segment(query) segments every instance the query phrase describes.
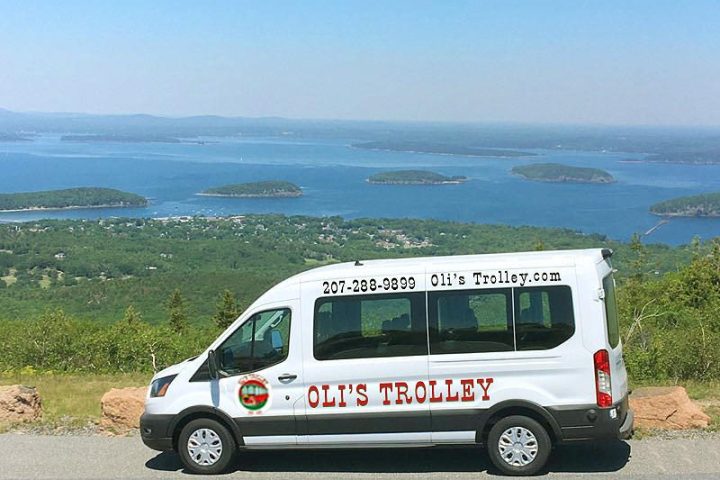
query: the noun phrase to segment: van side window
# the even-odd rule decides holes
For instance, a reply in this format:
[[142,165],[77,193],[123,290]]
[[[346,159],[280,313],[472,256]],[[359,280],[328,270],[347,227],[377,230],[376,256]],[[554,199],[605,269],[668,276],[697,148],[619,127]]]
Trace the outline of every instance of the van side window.
[[230,376],[259,370],[281,362],[288,357],[291,313],[289,309],[278,309],[257,313],[245,322],[216,350],[220,369]]
[[450,292],[432,292],[428,294],[430,337],[430,354],[470,353],[508,351],[514,350],[514,345],[511,289],[494,289],[490,290],[456,291]]
[[315,304],[314,327],[314,357],[319,360],[325,360],[427,355],[427,343],[424,296],[421,292],[408,294],[368,295],[348,297],[331,297],[319,298]]
[[618,344],[620,339],[618,317],[615,290],[615,283],[612,275],[609,275],[603,279],[603,287],[605,294],[604,298],[606,317],[607,331],[608,339],[610,347],[614,349]]
[[550,287],[515,288],[515,300],[516,304],[515,319],[517,350],[541,350],[554,348],[569,339],[574,334],[575,328],[571,289],[567,286],[554,286]]

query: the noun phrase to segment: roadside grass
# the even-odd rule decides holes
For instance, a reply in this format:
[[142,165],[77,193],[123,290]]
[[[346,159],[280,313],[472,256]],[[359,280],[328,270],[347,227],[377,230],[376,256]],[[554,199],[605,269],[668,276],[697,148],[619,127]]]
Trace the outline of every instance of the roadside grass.
[[141,386],[149,384],[151,374],[142,374],[138,373],[124,374],[100,375],[86,374],[80,375],[31,373],[33,374],[13,373],[0,374],[0,385],[20,384],[37,387],[42,402],[43,418],[38,423],[45,426],[80,427],[97,422],[101,416],[100,401],[102,395],[112,388],[119,388],[133,386]]
[[[43,406],[43,419],[37,423],[42,426],[55,427],[84,427],[98,422],[101,415],[100,402],[102,395],[112,388],[119,388],[133,386],[143,386],[149,384],[151,374],[134,373],[108,374],[62,374],[17,372],[19,373],[0,373],[0,385],[20,384],[37,387]],[[679,384],[687,389],[688,396],[700,404],[703,409],[712,418],[708,430],[720,432],[720,381],[684,381]],[[633,382],[632,388],[639,388],[645,386],[671,386],[679,383],[669,382]],[[11,428],[6,425],[0,425],[0,434]],[[643,436],[643,432],[638,432]]]

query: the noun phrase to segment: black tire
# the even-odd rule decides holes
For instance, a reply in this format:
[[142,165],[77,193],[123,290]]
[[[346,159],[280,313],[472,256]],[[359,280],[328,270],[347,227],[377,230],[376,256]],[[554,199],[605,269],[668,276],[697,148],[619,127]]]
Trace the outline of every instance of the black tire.
[[[178,452],[182,462],[186,469],[193,473],[202,474],[218,474],[226,471],[234,461],[237,450],[235,439],[227,428],[216,420],[201,418],[189,422],[182,430],[178,439]],[[191,440],[194,451],[198,453],[193,457],[190,452]],[[220,447],[219,456],[218,453],[218,441]]]
[[[494,466],[506,475],[525,476],[534,475],[540,471],[546,464],[552,448],[552,443],[549,435],[545,428],[538,422],[531,418],[519,415],[504,417],[493,425],[489,433],[487,445],[488,454]],[[507,441],[513,437],[502,435],[509,430],[514,434],[521,433],[518,439],[526,442],[525,450],[514,450],[513,445]],[[533,457],[528,451],[532,452],[534,445],[536,449]],[[501,447],[501,437],[503,437],[503,446]],[[511,429],[517,429],[514,433]],[[524,433],[529,432],[531,436]],[[516,444],[520,446],[519,440]]]

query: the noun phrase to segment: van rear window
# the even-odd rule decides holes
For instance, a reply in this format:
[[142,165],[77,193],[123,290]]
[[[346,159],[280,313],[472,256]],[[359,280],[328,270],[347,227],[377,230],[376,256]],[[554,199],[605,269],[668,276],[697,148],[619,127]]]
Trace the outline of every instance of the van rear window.
[[615,283],[612,274],[607,276],[603,279],[604,299],[606,317],[607,333],[609,345],[613,348],[617,347],[619,340],[619,327],[615,289]]
[[515,298],[516,306],[515,323],[517,343],[517,350],[540,350],[554,348],[569,339],[574,334],[575,329],[572,296],[570,287],[565,286],[553,286],[515,289]]
[[521,350],[545,350],[555,348],[572,337],[575,331],[572,294],[569,286],[548,286],[527,288],[430,292],[428,298],[430,337],[430,354],[476,353]]

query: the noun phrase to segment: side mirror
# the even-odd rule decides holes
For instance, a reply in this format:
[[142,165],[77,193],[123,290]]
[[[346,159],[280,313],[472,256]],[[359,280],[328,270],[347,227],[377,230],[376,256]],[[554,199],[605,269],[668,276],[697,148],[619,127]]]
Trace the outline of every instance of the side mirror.
[[210,350],[208,353],[208,357],[207,361],[208,363],[209,375],[212,380],[216,380],[219,378],[218,369],[217,359],[216,354],[214,350]]

